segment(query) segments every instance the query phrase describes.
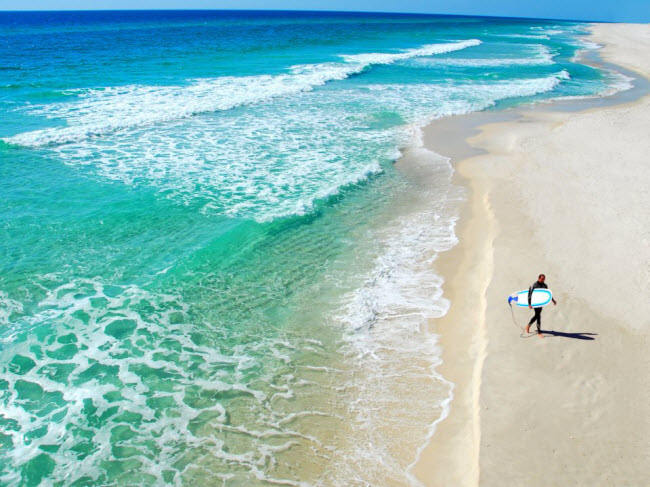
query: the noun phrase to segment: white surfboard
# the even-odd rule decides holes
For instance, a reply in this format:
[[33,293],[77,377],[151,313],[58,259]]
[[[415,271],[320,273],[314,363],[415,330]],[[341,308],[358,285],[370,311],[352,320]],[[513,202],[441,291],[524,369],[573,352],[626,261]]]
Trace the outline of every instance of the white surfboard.
[[[531,302],[532,307],[537,308],[542,307],[548,304],[552,301],[552,292],[548,289],[538,288],[532,291]],[[514,304],[519,307],[523,307],[527,308],[529,306],[528,301],[528,296],[529,290],[522,290],[508,297],[508,304]]]

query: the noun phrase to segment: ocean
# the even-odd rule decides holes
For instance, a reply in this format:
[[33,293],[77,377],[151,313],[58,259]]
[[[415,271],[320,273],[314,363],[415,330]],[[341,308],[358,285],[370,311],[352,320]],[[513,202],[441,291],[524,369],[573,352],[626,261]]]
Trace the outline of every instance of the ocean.
[[[450,160],[421,148],[419,128],[436,118],[560,98],[600,96],[627,87],[624,76],[584,64],[582,53],[599,47],[585,39],[588,25],[574,22],[389,14],[238,11],[0,12],[0,484],[10,486],[171,485],[186,486],[284,485],[309,486],[419,485],[411,470],[453,401],[453,385],[435,370],[441,360],[435,335],[427,327],[449,309],[433,262],[456,243],[454,228],[464,190],[453,185]],[[394,164],[406,147],[427,162],[415,172]]]

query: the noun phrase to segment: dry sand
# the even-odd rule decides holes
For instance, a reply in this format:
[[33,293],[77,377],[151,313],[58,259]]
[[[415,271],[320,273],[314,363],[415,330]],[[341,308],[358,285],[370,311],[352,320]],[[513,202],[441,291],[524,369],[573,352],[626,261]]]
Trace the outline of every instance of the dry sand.
[[[577,111],[558,111],[557,106],[541,104],[500,114],[483,113],[437,121],[425,129],[425,144],[433,150],[451,157],[456,169],[456,183],[469,188],[457,232],[461,243],[435,264],[446,278],[445,293],[453,302],[449,313],[434,330],[441,335],[444,363],[439,372],[457,385],[451,411],[438,430],[414,472],[425,485],[436,486],[641,486],[650,484],[650,147],[650,95],[629,103]],[[593,40],[605,46],[600,53],[604,59],[650,79],[650,25],[594,24]],[[513,322],[506,299],[510,293],[530,286],[543,272],[559,304],[545,308],[541,318],[545,337],[522,338],[522,331]],[[525,326],[533,311],[515,310],[516,321]],[[469,133],[468,146],[461,141]]]

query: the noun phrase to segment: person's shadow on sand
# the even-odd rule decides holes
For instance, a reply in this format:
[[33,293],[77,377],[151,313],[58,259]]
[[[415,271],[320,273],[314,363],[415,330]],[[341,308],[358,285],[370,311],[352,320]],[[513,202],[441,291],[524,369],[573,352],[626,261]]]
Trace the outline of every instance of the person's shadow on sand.
[[549,330],[541,330],[545,337],[553,336],[558,337],[570,338],[582,340],[595,340],[594,336],[596,336],[599,334],[593,333],[588,333],[584,332],[576,333],[567,333]]

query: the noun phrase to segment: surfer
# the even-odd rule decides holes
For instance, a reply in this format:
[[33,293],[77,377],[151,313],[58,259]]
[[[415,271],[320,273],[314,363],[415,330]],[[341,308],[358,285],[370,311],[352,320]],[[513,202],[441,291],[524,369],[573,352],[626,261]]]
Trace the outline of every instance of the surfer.
[[[544,338],[541,332],[541,319],[542,307],[535,307],[534,310],[534,315],[528,324],[525,329],[526,333],[530,333],[530,326],[535,322],[537,322],[537,331],[540,338]],[[540,274],[537,281],[529,288],[528,297],[528,304],[530,309],[534,309],[531,304],[531,300],[532,294],[534,290],[540,288],[547,289],[548,287],[545,281],[545,274]],[[556,301],[552,298],[553,305],[557,305]]]

